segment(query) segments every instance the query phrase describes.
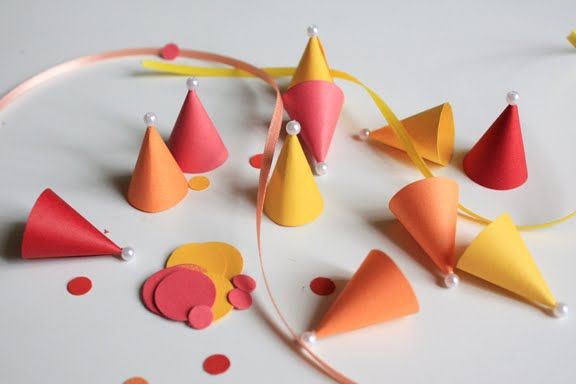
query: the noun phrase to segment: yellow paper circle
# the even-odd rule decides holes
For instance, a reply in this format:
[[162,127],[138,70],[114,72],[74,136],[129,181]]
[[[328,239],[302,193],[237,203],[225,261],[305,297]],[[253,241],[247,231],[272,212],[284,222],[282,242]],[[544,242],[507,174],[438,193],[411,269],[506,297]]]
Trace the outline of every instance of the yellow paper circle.
[[243,259],[239,251],[231,245],[223,242],[208,242],[204,243],[191,243],[183,245],[176,249],[167,260],[166,267],[184,264],[195,264],[205,269],[208,273],[223,276],[229,279],[241,273],[243,269]]

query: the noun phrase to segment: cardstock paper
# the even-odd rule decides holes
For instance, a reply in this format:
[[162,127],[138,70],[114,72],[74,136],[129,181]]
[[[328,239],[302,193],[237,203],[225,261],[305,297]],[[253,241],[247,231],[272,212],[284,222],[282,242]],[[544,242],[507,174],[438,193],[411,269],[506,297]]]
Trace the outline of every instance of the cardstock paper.
[[212,375],[216,375],[221,374],[225,372],[229,369],[230,365],[230,360],[224,355],[220,354],[212,355],[205,359],[203,366],[204,371]]
[[447,274],[452,272],[456,262],[455,253],[456,226],[458,211],[459,188],[456,182],[448,178],[442,177],[432,177],[417,181],[406,186],[394,195],[390,201],[389,208],[415,240],[443,273]]
[[170,274],[163,278],[157,286],[154,295],[155,302],[156,306],[162,315],[169,319],[179,321],[186,321],[191,308],[200,305],[205,305],[210,307],[214,304],[216,296],[216,289],[211,279],[203,273],[186,269],[181,269]]
[[332,294],[336,288],[334,283],[331,279],[324,277],[315,277],[310,283],[310,288],[312,292],[318,295],[322,296],[326,296]]
[[552,308],[558,303],[554,297],[516,227],[511,217],[507,214],[503,214],[483,230],[473,241],[460,258],[457,264],[457,268],[516,294],[530,301]]
[[236,288],[228,293],[228,300],[233,307],[238,310],[242,310],[247,309],[252,305],[252,298],[250,293],[244,291]]
[[170,208],[179,203],[186,195],[188,191],[188,183],[184,175],[156,129],[152,127],[148,127],[141,147],[139,156],[133,172],[127,195],[128,202],[137,209],[147,212],[159,212]]
[[174,267],[163,269],[155,273],[146,280],[142,287],[141,292],[141,296],[144,303],[147,309],[156,314],[162,315],[156,306],[154,299],[154,293],[160,281],[170,274],[182,268],[182,266],[174,266]]
[[201,173],[210,171],[222,165],[228,159],[228,152],[219,134],[197,95],[196,91],[188,91],[180,112],[169,139],[168,146],[178,164],[184,173]]
[[524,184],[528,177],[522,134],[517,105],[509,105],[467,154],[464,159],[463,166],[465,173],[475,182],[488,188],[499,190],[509,190]]
[[210,273],[206,275],[208,275],[214,284],[216,291],[216,298],[214,303],[211,309],[213,316],[214,321],[221,319],[232,311],[233,307],[228,301],[228,293],[234,289],[232,284],[229,279],[222,275],[217,275]]
[[314,220],[323,212],[323,200],[297,136],[289,135],[284,143],[268,186],[264,204],[264,211],[269,218],[278,224],[284,226],[298,226],[306,224]]
[[210,181],[207,177],[203,176],[194,176],[188,181],[188,185],[190,189],[197,191],[200,191],[208,189],[210,185]]
[[213,315],[210,306],[200,305],[194,307],[189,311],[188,316],[188,324],[193,328],[201,330],[206,328],[212,323],[213,319]]
[[316,337],[322,338],[372,325],[418,312],[419,308],[418,302],[411,285],[389,256],[378,250],[372,250],[320,322],[316,329]]
[[229,244],[222,242],[208,242],[204,243],[188,243],[177,248],[168,259],[166,263],[166,267],[183,264],[195,264],[205,269],[208,273],[216,275],[221,275],[229,279],[241,273],[243,269],[243,259],[241,254],[236,248]]
[[309,40],[304,52],[301,58],[290,83],[289,88],[290,88],[304,82],[314,80],[319,80],[329,82],[333,82],[329,67],[326,58],[323,47],[320,40],[317,36],[313,36]]
[[232,280],[234,287],[242,290],[246,292],[250,293],[254,291],[256,287],[256,281],[251,277],[247,275],[241,274],[233,277]]
[[70,294],[77,296],[83,295],[87,293],[91,290],[92,286],[92,281],[88,277],[84,276],[79,276],[69,281],[67,285],[67,289]]
[[301,135],[307,147],[318,162],[325,161],[333,136],[344,101],[344,95],[341,89],[336,85],[331,82],[323,81],[307,81],[298,84],[292,87],[287,91],[283,95],[284,106],[291,119],[297,120],[302,126]]
[[24,231],[22,245],[22,258],[31,259],[61,257],[111,255],[117,256],[121,255],[121,248],[114,243],[50,189],[45,189],[37,199],[31,211]]
[[[415,148],[419,155],[423,158],[443,166],[448,165],[453,153],[455,134],[454,122],[451,105],[448,102],[404,119],[401,121],[413,142]],[[371,132],[370,139],[380,142],[397,149],[405,151],[405,147],[391,126],[387,126]]]
[[163,59],[168,60],[173,60],[177,58],[179,56],[180,52],[179,46],[173,43],[169,43],[164,46],[161,50],[160,55]]

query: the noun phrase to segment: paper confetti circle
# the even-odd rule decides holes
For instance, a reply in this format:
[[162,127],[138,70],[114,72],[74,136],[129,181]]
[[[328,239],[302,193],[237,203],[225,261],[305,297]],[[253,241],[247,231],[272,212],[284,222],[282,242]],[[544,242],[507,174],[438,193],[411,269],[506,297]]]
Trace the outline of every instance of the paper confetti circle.
[[252,304],[252,298],[250,294],[246,292],[239,289],[234,289],[228,293],[228,301],[233,305],[235,309],[241,310],[248,309]]
[[213,282],[209,277],[200,272],[185,269],[181,269],[167,276],[161,280],[156,289],[154,295],[155,303],[159,311],[167,318],[178,321],[186,321],[191,308],[200,305],[206,305],[210,307],[214,304],[216,295],[216,290]]
[[189,312],[187,317],[188,323],[192,328],[199,329],[203,329],[208,327],[213,321],[213,316],[210,306],[200,305],[192,308]]
[[229,279],[221,275],[209,274],[208,275],[211,279],[215,286],[216,290],[216,298],[214,303],[211,309],[214,317],[214,321],[218,320],[226,315],[232,311],[233,307],[228,301],[227,295],[234,288]]
[[217,375],[226,372],[229,368],[231,364],[229,359],[224,355],[220,354],[212,355],[205,359],[203,366],[204,371],[212,375]]
[[259,169],[261,168],[263,158],[263,154],[261,153],[257,154],[256,154],[250,157],[249,161],[250,165],[254,168]]
[[148,384],[148,381],[145,379],[141,377],[133,377],[124,381],[123,384]]
[[91,290],[92,286],[92,281],[88,277],[84,276],[81,276],[74,278],[68,282],[67,287],[68,292],[73,295],[78,296],[83,295],[87,293]]
[[210,181],[207,177],[203,176],[194,176],[188,181],[188,185],[190,189],[197,191],[200,191],[208,189],[210,185]]
[[329,295],[333,293],[335,289],[335,284],[331,279],[324,277],[317,277],[310,282],[310,289],[316,294],[321,296],[325,296]]
[[216,275],[222,275],[229,279],[241,273],[243,268],[243,261],[242,256],[236,248],[229,244],[222,242],[207,242],[205,243],[191,243],[183,245],[176,249],[167,260],[166,267],[170,267],[181,264],[194,264],[203,268],[209,273]]
[[167,44],[161,49],[160,54],[161,57],[166,60],[173,60],[179,56],[180,52],[179,46],[173,43],[168,43],[170,44]]
[[254,291],[256,287],[256,281],[251,277],[247,275],[242,274],[238,275],[237,275],[232,278],[232,282],[234,286],[235,287],[246,292],[250,293]]

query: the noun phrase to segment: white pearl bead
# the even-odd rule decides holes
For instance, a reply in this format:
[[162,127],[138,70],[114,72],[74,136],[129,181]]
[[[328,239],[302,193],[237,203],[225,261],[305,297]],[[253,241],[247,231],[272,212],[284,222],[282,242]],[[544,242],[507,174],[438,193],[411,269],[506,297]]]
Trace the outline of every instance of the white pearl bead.
[[320,176],[321,176],[325,175],[328,171],[328,165],[324,162],[320,162],[315,164],[315,173]]
[[157,124],[157,117],[153,112],[149,112],[144,115],[144,121],[147,127],[148,126],[156,126]]
[[558,302],[554,308],[553,307],[552,313],[554,317],[559,318],[565,317],[568,314],[569,310],[568,306],[566,304],[559,302]]
[[307,28],[307,33],[309,37],[313,37],[318,35],[319,31],[318,27],[316,25],[312,25]]
[[191,77],[186,80],[186,85],[189,91],[194,91],[198,90],[199,86],[199,80],[195,77]]
[[518,92],[514,91],[511,91],[507,93],[506,99],[509,105],[516,105],[518,102],[520,97]]
[[301,126],[298,121],[294,120],[290,120],[286,125],[286,130],[287,134],[293,136],[293,135],[297,135],[299,134],[301,130]]
[[316,342],[317,340],[316,333],[313,331],[307,331],[302,334],[300,338],[301,341],[307,344],[312,344]]
[[448,273],[444,278],[443,283],[444,281],[444,286],[449,289],[455,288],[459,283],[459,277],[454,273]]
[[121,253],[121,258],[125,261],[130,261],[134,258],[135,254],[135,252],[133,248],[131,247],[123,247]]
[[372,132],[368,129],[363,129],[359,132],[358,136],[361,141],[366,141],[368,140],[371,133]]

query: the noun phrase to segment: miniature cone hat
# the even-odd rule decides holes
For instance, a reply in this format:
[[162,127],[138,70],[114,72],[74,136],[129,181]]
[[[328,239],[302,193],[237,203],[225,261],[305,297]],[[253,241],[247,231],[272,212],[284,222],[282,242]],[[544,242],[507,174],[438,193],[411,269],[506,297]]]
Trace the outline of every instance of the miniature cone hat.
[[188,78],[187,85],[189,90],[186,97],[168,142],[168,146],[178,164],[184,173],[199,173],[211,171],[224,163],[228,157],[228,152],[219,134],[197,95],[198,80],[194,78]]
[[519,98],[517,92],[509,92],[508,97],[509,105],[467,154],[464,159],[463,166],[465,173],[475,182],[488,188],[499,190],[506,190],[515,188],[523,184],[528,177],[521,127],[516,103]]
[[[448,165],[453,154],[455,130],[452,109],[449,103],[445,103],[414,115],[402,120],[403,124],[413,141],[416,150],[423,158],[443,166]],[[400,150],[405,150],[404,146],[397,136],[392,127],[386,125],[386,127],[375,130],[370,133],[370,139],[377,141]]]
[[141,211],[150,212],[159,212],[172,207],[182,200],[187,195],[188,185],[186,179],[180,168],[154,126],[149,123],[140,151],[129,186],[127,197],[130,204]]
[[301,126],[296,122],[292,121],[287,124],[288,135],[277,161],[273,174],[268,185],[264,205],[264,211],[268,217],[278,224],[284,226],[299,226],[311,222],[319,216],[323,209],[323,200],[297,136]]
[[449,178],[441,177],[430,177],[407,185],[394,195],[390,201],[389,207],[392,212],[415,240],[444,274],[452,273],[455,265],[455,242],[459,189],[457,183]]
[[457,264],[457,268],[516,294],[532,302],[552,308],[556,306],[557,302],[546,283],[529,251],[522,239],[514,223],[508,214],[503,214],[486,227],[473,241],[460,258]]
[[417,299],[409,282],[389,256],[378,250],[372,250],[320,322],[315,331],[316,338],[322,338],[354,330],[418,312],[419,307]]
[[22,247],[22,257],[26,259],[52,258],[61,257],[108,255],[118,256],[122,255],[122,249],[114,243],[50,189],[45,189],[38,198],[33,207],[28,219],[23,236]]
[[343,104],[344,96],[340,88],[334,84],[317,31],[316,27],[309,27],[310,38],[308,44],[295,72],[288,90],[283,95],[284,106],[291,119],[299,121],[302,126],[302,137],[306,145],[317,162],[324,162],[326,158]]

